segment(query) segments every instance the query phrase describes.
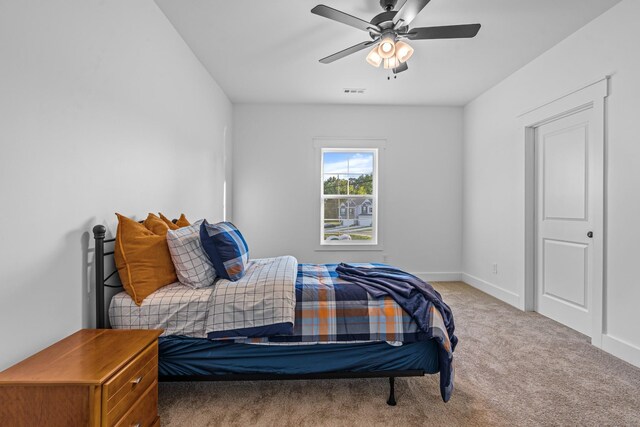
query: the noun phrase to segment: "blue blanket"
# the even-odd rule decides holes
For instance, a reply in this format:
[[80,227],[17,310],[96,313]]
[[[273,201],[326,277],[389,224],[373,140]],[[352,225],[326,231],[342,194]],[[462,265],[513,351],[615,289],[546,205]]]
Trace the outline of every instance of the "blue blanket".
[[448,401],[453,391],[454,370],[453,363],[453,353],[458,340],[454,333],[455,329],[453,315],[448,305],[443,301],[441,296],[431,285],[412,275],[392,267],[359,267],[342,263],[336,269],[339,277],[360,286],[377,299],[388,295],[405,311],[415,320],[419,327],[428,337],[438,342],[439,346],[440,381],[441,394],[444,401]]

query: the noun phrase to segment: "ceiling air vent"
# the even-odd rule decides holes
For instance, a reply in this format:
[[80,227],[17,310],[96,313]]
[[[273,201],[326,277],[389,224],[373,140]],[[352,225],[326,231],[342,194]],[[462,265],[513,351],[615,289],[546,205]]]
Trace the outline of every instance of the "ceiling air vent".
[[364,94],[366,89],[362,88],[344,88],[343,91],[346,94]]

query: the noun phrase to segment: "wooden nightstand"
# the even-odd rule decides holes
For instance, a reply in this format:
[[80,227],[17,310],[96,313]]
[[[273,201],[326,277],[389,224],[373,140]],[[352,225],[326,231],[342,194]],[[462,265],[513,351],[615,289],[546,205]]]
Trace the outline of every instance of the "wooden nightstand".
[[162,330],[87,330],[81,330],[0,373],[0,426],[160,426],[157,408],[158,396],[158,350],[157,339]]

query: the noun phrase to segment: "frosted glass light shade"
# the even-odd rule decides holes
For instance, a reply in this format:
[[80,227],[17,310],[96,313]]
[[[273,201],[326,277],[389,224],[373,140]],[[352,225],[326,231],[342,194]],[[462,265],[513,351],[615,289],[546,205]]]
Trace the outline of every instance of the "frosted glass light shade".
[[396,50],[394,36],[386,36],[382,38],[378,47],[378,53],[383,59],[387,59],[394,56]]
[[408,44],[402,41],[398,41],[395,46],[396,56],[397,60],[401,63],[405,62],[414,54],[414,49]]
[[396,68],[400,63],[395,56],[392,56],[392,57],[384,59],[384,67],[385,69],[389,69]]
[[378,45],[376,45],[369,53],[366,58],[367,62],[371,65],[377,68],[381,65],[383,59],[379,54],[378,49]]

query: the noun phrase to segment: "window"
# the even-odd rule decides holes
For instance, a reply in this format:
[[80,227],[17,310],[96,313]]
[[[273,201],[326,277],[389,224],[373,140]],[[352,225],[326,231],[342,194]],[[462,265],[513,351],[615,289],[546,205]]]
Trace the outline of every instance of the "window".
[[321,213],[321,245],[377,245],[377,191],[378,149],[322,148],[321,157],[321,186],[322,190]]

